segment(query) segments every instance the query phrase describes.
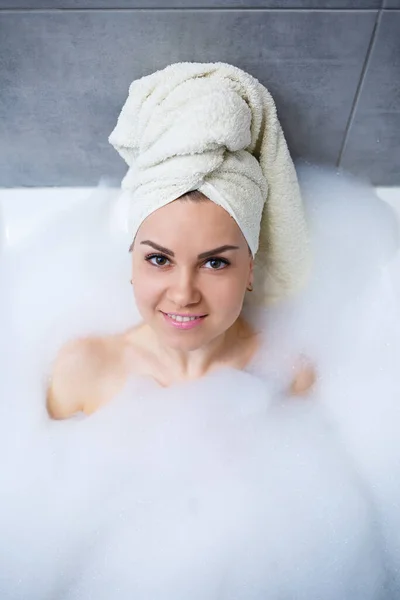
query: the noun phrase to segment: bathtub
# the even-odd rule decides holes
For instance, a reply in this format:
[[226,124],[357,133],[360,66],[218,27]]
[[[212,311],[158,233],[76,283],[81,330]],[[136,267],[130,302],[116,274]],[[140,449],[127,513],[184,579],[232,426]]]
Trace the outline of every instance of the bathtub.
[[[40,230],[47,227],[53,220],[58,218],[62,212],[67,211],[76,204],[87,199],[97,188],[86,187],[76,188],[54,188],[0,188],[0,247],[3,252],[16,247]],[[378,196],[393,207],[400,219],[400,187],[377,187],[376,191]]]
[[93,192],[93,188],[1,188],[0,193],[0,247],[5,250],[17,247],[25,240],[48,225],[63,212],[67,210],[86,198]]
[[[157,414],[162,420],[166,404],[164,396],[157,397],[158,392],[146,390],[147,395],[151,393],[150,402],[141,404],[141,395],[137,394],[138,404],[125,404],[122,396],[117,412],[99,412],[93,419],[74,422],[49,423],[44,417],[45,413],[42,388],[37,373],[46,368],[60,342],[67,336],[77,335],[82,325],[95,329],[100,323],[103,328],[102,316],[109,313],[107,293],[112,289],[117,291],[113,297],[113,310],[106,325],[112,332],[123,328],[125,316],[129,320],[131,300],[131,287],[129,283],[129,272],[121,262],[120,270],[112,273],[112,282],[103,278],[101,259],[92,262],[93,255],[88,255],[85,260],[81,258],[78,246],[74,264],[82,265],[82,275],[72,293],[73,276],[66,270],[62,272],[55,287],[50,279],[45,314],[41,315],[41,320],[45,325],[46,344],[38,343],[38,329],[40,325],[35,320],[37,311],[43,310],[43,293],[34,293],[61,269],[52,270],[51,257],[45,267],[32,272],[26,271],[27,279],[17,271],[15,277],[16,292],[9,300],[10,313],[20,316],[22,320],[14,322],[6,317],[5,325],[10,328],[10,336],[19,341],[24,340],[23,348],[17,347],[19,360],[29,359],[13,377],[13,361],[9,346],[4,347],[4,360],[8,361],[1,372],[0,385],[4,383],[1,378],[9,378],[9,389],[16,387],[15,397],[17,401],[0,402],[0,424],[9,423],[6,429],[0,430],[0,445],[4,444],[3,456],[7,457],[7,468],[0,469],[0,487],[8,490],[9,500],[5,509],[0,510],[0,529],[7,546],[7,552],[0,552],[0,598],[15,598],[19,600],[28,597],[45,599],[63,596],[69,600],[94,597],[101,599],[122,596],[115,595],[114,584],[118,572],[118,582],[126,585],[129,590],[135,589],[135,573],[142,575],[141,584],[150,587],[158,583],[171,586],[171,593],[167,595],[152,593],[136,597],[171,598],[215,598],[205,587],[202,595],[195,595],[195,591],[208,582],[207,576],[212,583],[213,564],[218,564],[218,557],[230,553],[223,540],[229,539],[221,529],[219,545],[202,543],[204,531],[208,532],[206,520],[203,528],[201,519],[197,522],[193,517],[196,513],[196,498],[192,498],[192,484],[185,485],[196,472],[192,469],[191,462],[205,456],[204,471],[212,473],[213,460],[207,464],[207,455],[200,451],[202,439],[198,429],[198,416],[193,410],[199,410],[207,425],[207,411],[214,412],[214,390],[199,388],[191,399],[192,409],[188,410],[184,393],[176,398],[169,396],[175,407],[182,406],[182,426],[177,435],[166,417],[167,426],[160,437],[158,421],[154,425],[154,430],[148,426]],[[399,466],[398,431],[391,425],[398,422],[398,415],[390,402],[381,398],[378,406],[369,398],[362,398],[364,414],[361,420],[356,417],[359,404],[355,404],[356,410],[350,412],[347,407],[347,396],[343,396],[343,402],[338,401],[337,390],[342,380],[335,381],[336,370],[330,381],[329,393],[324,400],[323,407],[327,414],[332,414],[338,431],[338,439],[333,432],[333,427],[328,428],[317,404],[315,414],[311,411],[312,405],[292,405],[296,420],[285,420],[284,415],[277,417],[277,432],[267,422],[265,431],[259,428],[261,418],[256,405],[249,404],[251,410],[242,414],[240,400],[245,397],[261,398],[264,403],[264,387],[249,387],[249,380],[230,373],[229,378],[238,376],[237,386],[233,383],[238,398],[230,405],[223,394],[228,381],[216,378],[215,385],[220,397],[219,419],[212,420],[218,426],[216,438],[217,442],[226,429],[226,442],[237,431],[229,428],[244,419],[250,419],[255,432],[259,432],[260,451],[265,452],[270,462],[264,463],[263,455],[250,452],[249,459],[257,461],[253,464],[254,472],[267,474],[264,488],[266,495],[258,506],[259,513],[252,510],[250,524],[256,540],[259,533],[259,524],[268,523],[268,531],[275,531],[279,541],[264,550],[256,543],[260,553],[254,561],[252,553],[247,551],[248,532],[246,502],[241,503],[241,494],[230,493],[228,504],[222,490],[216,506],[217,518],[210,528],[213,537],[217,526],[225,523],[234,528],[243,521],[245,525],[241,531],[244,541],[237,551],[240,559],[239,566],[230,571],[233,589],[239,588],[235,583],[236,572],[240,583],[241,572],[253,580],[260,572],[260,586],[265,571],[269,586],[277,592],[271,597],[296,597],[311,600],[322,597],[331,600],[347,597],[375,600],[383,597],[387,600],[399,599],[400,581],[394,592],[381,595],[386,575],[383,568],[385,562],[394,574],[398,564],[400,516],[392,499],[398,497],[397,483],[398,477],[392,475]],[[97,188],[75,188],[0,189],[0,251],[6,259],[24,253],[25,242],[40,240],[41,233],[51,231],[52,223],[71,216],[75,219],[74,207],[88,199]],[[149,536],[147,552],[156,556],[155,561],[159,568],[157,576],[146,577],[148,566],[142,543],[135,545],[130,542],[137,533],[137,522],[144,524],[143,531],[153,531],[153,523],[158,521],[168,528],[171,521],[171,536],[181,523],[179,508],[177,525],[170,517],[173,497],[167,495],[167,503],[156,485],[154,493],[152,479],[144,481],[144,496],[138,499],[135,480],[131,478],[131,470],[135,468],[137,473],[154,472],[154,465],[163,460],[166,465],[159,470],[165,474],[165,488],[168,494],[176,489],[176,498],[187,500],[186,520],[179,539],[183,546],[181,551],[179,544],[171,551],[167,545],[159,544],[158,538]],[[143,451],[138,451],[133,464],[125,458],[134,456],[136,438],[132,434],[128,424],[141,416],[144,409],[143,440],[138,436],[138,442],[143,444]],[[390,204],[400,217],[400,188],[378,188],[377,193],[382,200]],[[304,588],[305,595],[297,595],[293,592],[314,579],[308,575],[311,563],[316,573],[323,574],[324,581],[315,576],[318,587]],[[110,508],[106,515],[93,512],[91,499],[100,497]],[[300,496],[296,497],[296,506],[291,507],[290,498],[294,498],[298,491],[298,473],[308,475],[308,482]],[[286,441],[283,456],[288,468],[281,471],[278,467],[280,456],[274,450],[282,438]],[[302,526],[316,515],[315,534],[305,539],[302,535]],[[199,550],[190,552],[197,547],[191,542],[185,547],[185,526],[196,536]],[[85,545],[92,531],[102,531],[95,548]],[[239,427],[239,432],[249,432],[249,440],[243,439],[243,448],[253,449],[252,429]],[[298,534],[293,534],[291,515],[299,512],[303,516],[299,521]],[[86,289],[97,285],[105,294],[98,294],[94,297],[86,295]],[[232,425],[225,425],[224,417],[227,406],[231,406],[232,413]],[[172,481],[179,481],[171,487],[168,477],[171,465],[175,465],[179,479],[172,473]],[[155,518],[147,512],[148,498],[153,501]],[[316,490],[309,482],[317,482],[320,475],[325,485]],[[307,556],[313,551],[314,539],[319,551],[313,554],[313,560],[308,563]],[[252,563],[263,560],[270,571],[262,564],[259,573]],[[388,556],[378,556],[378,544],[386,549]],[[78,548],[82,562],[77,570],[75,559]],[[238,506],[244,513],[236,513],[234,498],[238,501]],[[192,435],[186,435],[186,426],[193,426]],[[109,582],[104,583],[101,577],[111,573]],[[88,498],[82,509],[80,497],[81,489],[83,499]],[[282,563],[286,567],[281,571],[273,565]],[[57,244],[59,238],[49,236],[52,244]],[[377,521],[383,523],[377,534],[375,525]],[[182,451],[180,443],[188,448],[192,454]],[[235,597],[248,599],[244,586],[243,594]],[[111,492],[120,488],[122,492],[114,497]],[[2,348],[2,342],[7,336],[1,335],[0,340],[0,356]],[[69,596],[63,593],[73,582]],[[209,556],[215,545],[216,549],[215,558]],[[148,543],[144,534],[138,541]],[[304,424],[304,429],[298,427],[299,418]],[[312,595],[309,589],[318,590],[318,595]],[[129,258],[125,247],[123,255],[125,260]],[[29,391],[25,401],[21,392]],[[83,236],[81,243],[83,248],[87,242]],[[204,493],[204,503],[209,501],[208,495]],[[7,296],[7,289],[3,289],[1,296]],[[198,397],[198,404],[193,404],[193,397]],[[246,550],[242,556],[239,551],[242,546]],[[204,573],[202,565],[211,566]],[[91,443],[87,444],[85,436],[90,436]],[[61,507],[65,498],[67,510]],[[260,385],[255,381],[251,380],[251,386]],[[198,571],[192,569],[197,565],[201,566]],[[23,472],[22,483],[17,482]],[[188,564],[188,568],[181,568],[181,564]],[[232,479],[231,486],[239,485]],[[241,385],[246,386],[245,391],[241,392]],[[250,486],[247,494],[253,494]],[[137,521],[136,510],[141,517]],[[31,591],[34,584],[36,595]],[[117,296],[121,302],[116,306]],[[6,594],[11,589],[14,595]],[[106,533],[112,537],[101,537]],[[198,483],[194,477],[193,486]],[[168,519],[163,511],[167,509]],[[22,405],[26,412],[19,410]],[[62,312],[57,308],[62,304]],[[292,429],[291,422],[297,424]],[[223,597],[233,597],[234,593]],[[44,496],[48,504],[43,503]],[[88,512],[81,513],[87,507]],[[201,559],[197,560],[197,551]],[[180,567],[175,571],[175,564]],[[375,387],[370,394],[372,398]],[[132,562],[132,551],[135,558]]]

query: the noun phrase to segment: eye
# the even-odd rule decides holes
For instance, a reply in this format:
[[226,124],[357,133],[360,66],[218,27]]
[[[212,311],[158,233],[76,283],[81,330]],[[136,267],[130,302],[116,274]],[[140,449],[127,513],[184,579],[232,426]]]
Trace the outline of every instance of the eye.
[[166,266],[166,265],[169,261],[169,259],[165,256],[161,254],[152,254],[145,257],[145,260],[151,263],[152,265],[160,267]]
[[205,265],[209,264],[210,266],[209,268],[212,270],[220,270],[224,268],[230,264],[226,259],[218,258],[210,258],[205,264]]

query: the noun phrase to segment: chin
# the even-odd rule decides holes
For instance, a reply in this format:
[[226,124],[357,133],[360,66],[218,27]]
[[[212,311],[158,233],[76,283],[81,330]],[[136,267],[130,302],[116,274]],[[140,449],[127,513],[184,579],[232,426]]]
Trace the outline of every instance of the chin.
[[197,328],[190,330],[182,330],[176,329],[167,324],[162,319],[162,323],[158,318],[152,320],[152,327],[165,346],[175,350],[186,351],[193,351],[201,348],[209,344],[227,329],[221,322],[216,329],[214,321],[202,324]]

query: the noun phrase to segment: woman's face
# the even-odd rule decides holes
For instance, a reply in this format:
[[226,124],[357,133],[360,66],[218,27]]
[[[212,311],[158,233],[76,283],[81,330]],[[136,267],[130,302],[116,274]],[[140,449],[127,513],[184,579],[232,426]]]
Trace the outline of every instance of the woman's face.
[[134,293],[138,308],[142,316],[167,346],[186,351],[199,348],[209,343],[228,329],[237,319],[241,311],[246,288],[252,280],[253,261],[245,239],[234,219],[221,207],[209,200],[195,202],[188,200],[177,200],[153,212],[140,226],[133,245],[132,256],[132,276]]

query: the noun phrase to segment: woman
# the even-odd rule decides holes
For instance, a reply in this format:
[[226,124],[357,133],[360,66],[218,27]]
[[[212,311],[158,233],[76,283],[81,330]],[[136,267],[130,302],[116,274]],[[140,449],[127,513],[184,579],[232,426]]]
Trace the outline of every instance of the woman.
[[[130,375],[149,376],[163,386],[169,386],[181,381],[201,377],[213,370],[224,366],[245,369],[259,346],[259,336],[243,318],[241,314],[246,289],[250,291],[253,285],[253,259],[243,234],[228,213],[198,192],[192,192],[154,212],[143,222],[132,245],[132,281],[136,302],[143,319],[141,324],[115,336],[79,339],[65,345],[56,360],[48,395],[48,411],[53,418],[66,418],[78,411],[90,414],[113,398],[122,388]],[[291,384],[292,394],[304,394],[315,380],[312,366],[303,366],[295,376]]]
[[[48,413],[54,418],[67,418],[80,410],[89,415],[117,395],[131,375],[150,377],[163,386],[201,377],[222,366],[245,370],[259,347],[259,336],[241,315],[246,290],[268,295],[276,286],[284,294],[298,288],[303,281],[307,263],[305,222],[295,171],[277,118],[273,100],[265,88],[247,73],[226,64],[179,63],[134,82],[110,141],[131,167],[121,184],[131,206],[130,222],[132,239],[132,282],[135,298],[144,322],[125,332],[111,336],[75,340],[63,347],[56,359],[47,398]],[[312,366],[301,366],[288,386],[293,394],[304,394],[315,380]]]

